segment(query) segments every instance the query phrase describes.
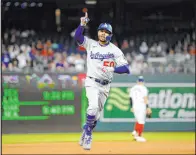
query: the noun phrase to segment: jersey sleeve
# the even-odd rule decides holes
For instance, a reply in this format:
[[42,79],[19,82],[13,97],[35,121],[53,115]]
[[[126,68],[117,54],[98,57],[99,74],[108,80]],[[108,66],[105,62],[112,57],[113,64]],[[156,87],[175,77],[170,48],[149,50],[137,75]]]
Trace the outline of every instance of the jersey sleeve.
[[116,53],[115,58],[116,67],[118,67],[123,66],[128,64],[128,63],[124,55],[120,49],[116,49]]
[[143,90],[143,96],[145,96],[143,97],[148,96],[148,90],[145,86]]
[[84,36],[84,40],[82,44],[79,44],[79,46],[81,46],[85,48],[87,52],[90,51],[91,44],[93,43],[93,40],[89,38],[86,36]]

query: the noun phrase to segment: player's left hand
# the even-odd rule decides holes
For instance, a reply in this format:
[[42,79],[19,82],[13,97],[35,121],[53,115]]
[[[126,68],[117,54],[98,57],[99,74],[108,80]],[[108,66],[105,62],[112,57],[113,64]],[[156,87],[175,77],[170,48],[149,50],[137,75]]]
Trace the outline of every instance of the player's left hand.
[[151,108],[147,108],[146,113],[146,115],[149,119],[151,116],[152,112]]
[[107,67],[103,66],[101,69],[104,73],[109,72],[114,72],[114,67]]
[[147,108],[147,114],[151,114],[152,112],[151,108]]

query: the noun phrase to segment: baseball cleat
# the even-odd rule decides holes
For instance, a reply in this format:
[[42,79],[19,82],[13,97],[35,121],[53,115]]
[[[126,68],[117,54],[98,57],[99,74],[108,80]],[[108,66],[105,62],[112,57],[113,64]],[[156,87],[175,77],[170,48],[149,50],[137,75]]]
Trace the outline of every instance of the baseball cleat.
[[134,130],[132,133],[133,138],[136,140],[136,137],[138,137],[138,135],[136,131]]
[[84,141],[85,135],[85,131],[84,129],[80,138],[79,145],[82,146]]
[[132,132],[132,136],[137,136],[137,132],[135,130]]
[[146,139],[143,137],[138,136],[136,137],[135,137],[137,142],[146,142]]
[[84,141],[83,144],[83,149],[88,150],[92,149],[91,148],[92,139],[92,135],[85,135]]

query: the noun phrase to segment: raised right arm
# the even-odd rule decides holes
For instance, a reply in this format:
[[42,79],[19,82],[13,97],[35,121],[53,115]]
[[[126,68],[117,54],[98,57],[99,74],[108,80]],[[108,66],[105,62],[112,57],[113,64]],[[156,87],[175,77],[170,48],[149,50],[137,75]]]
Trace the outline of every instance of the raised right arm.
[[79,25],[76,30],[74,38],[79,44],[82,44],[84,41],[83,30],[84,32],[84,26]]
[[88,14],[89,13],[85,12],[85,17],[81,17],[80,20],[81,21],[80,24],[76,30],[75,35],[74,37],[76,41],[80,44],[83,44],[84,42],[84,35],[83,37],[84,28],[89,21]]

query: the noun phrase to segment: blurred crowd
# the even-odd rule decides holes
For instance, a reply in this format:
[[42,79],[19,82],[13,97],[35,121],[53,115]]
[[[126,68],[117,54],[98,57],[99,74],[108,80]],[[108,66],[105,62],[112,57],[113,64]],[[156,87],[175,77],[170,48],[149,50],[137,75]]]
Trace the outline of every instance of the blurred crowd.
[[[85,70],[86,56],[85,52],[79,53],[78,51],[71,48],[68,46],[71,44],[68,39],[62,36],[58,36],[56,37],[52,35],[50,36],[46,36],[37,34],[32,30],[27,30],[22,32],[18,30],[12,29],[12,30],[5,32],[3,37],[2,50],[2,54],[1,58],[2,62],[2,71],[11,71],[22,72],[26,71],[41,72],[47,71],[54,72],[58,71],[59,72],[63,72],[68,71],[72,72],[74,71],[81,72]],[[74,41],[71,43],[74,45]]]
[[152,35],[136,37],[136,38],[133,37],[129,40],[124,40],[121,48],[130,64],[130,69],[133,74],[150,73],[154,74],[155,73],[191,73],[195,74],[195,63],[196,45],[195,47],[196,39],[196,32],[190,33],[180,33],[182,34],[174,33],[175,34],[170,33],[169,35],[165,34],[164,35],[160,34],[157,38]]
[[[7,30],[2,36],[2,46],[1,63],[3,72],[9,71],[14,72],[30,72],[28,71],[37,72],[42,72],[46,71],[51,72],[82,72],[86,70],[86,56],[85,49],[77,46],[74,40],[71,36],[67,37],[60,34],[46,34],[48,35],[38,34],[32,30],[22,31],[13,29],[11,30]],[[124,39],[120,47],[127,59],[129,63],[132,74],[152,73],[150,74],[159,73],[195,73],[195,57],[196,49],[195,45],[196,39],[196,35],[194,31],[190,32],[169,34],[153,34],[132,36],[128,39]],[[112,42],[117,45],[115,41]]]

